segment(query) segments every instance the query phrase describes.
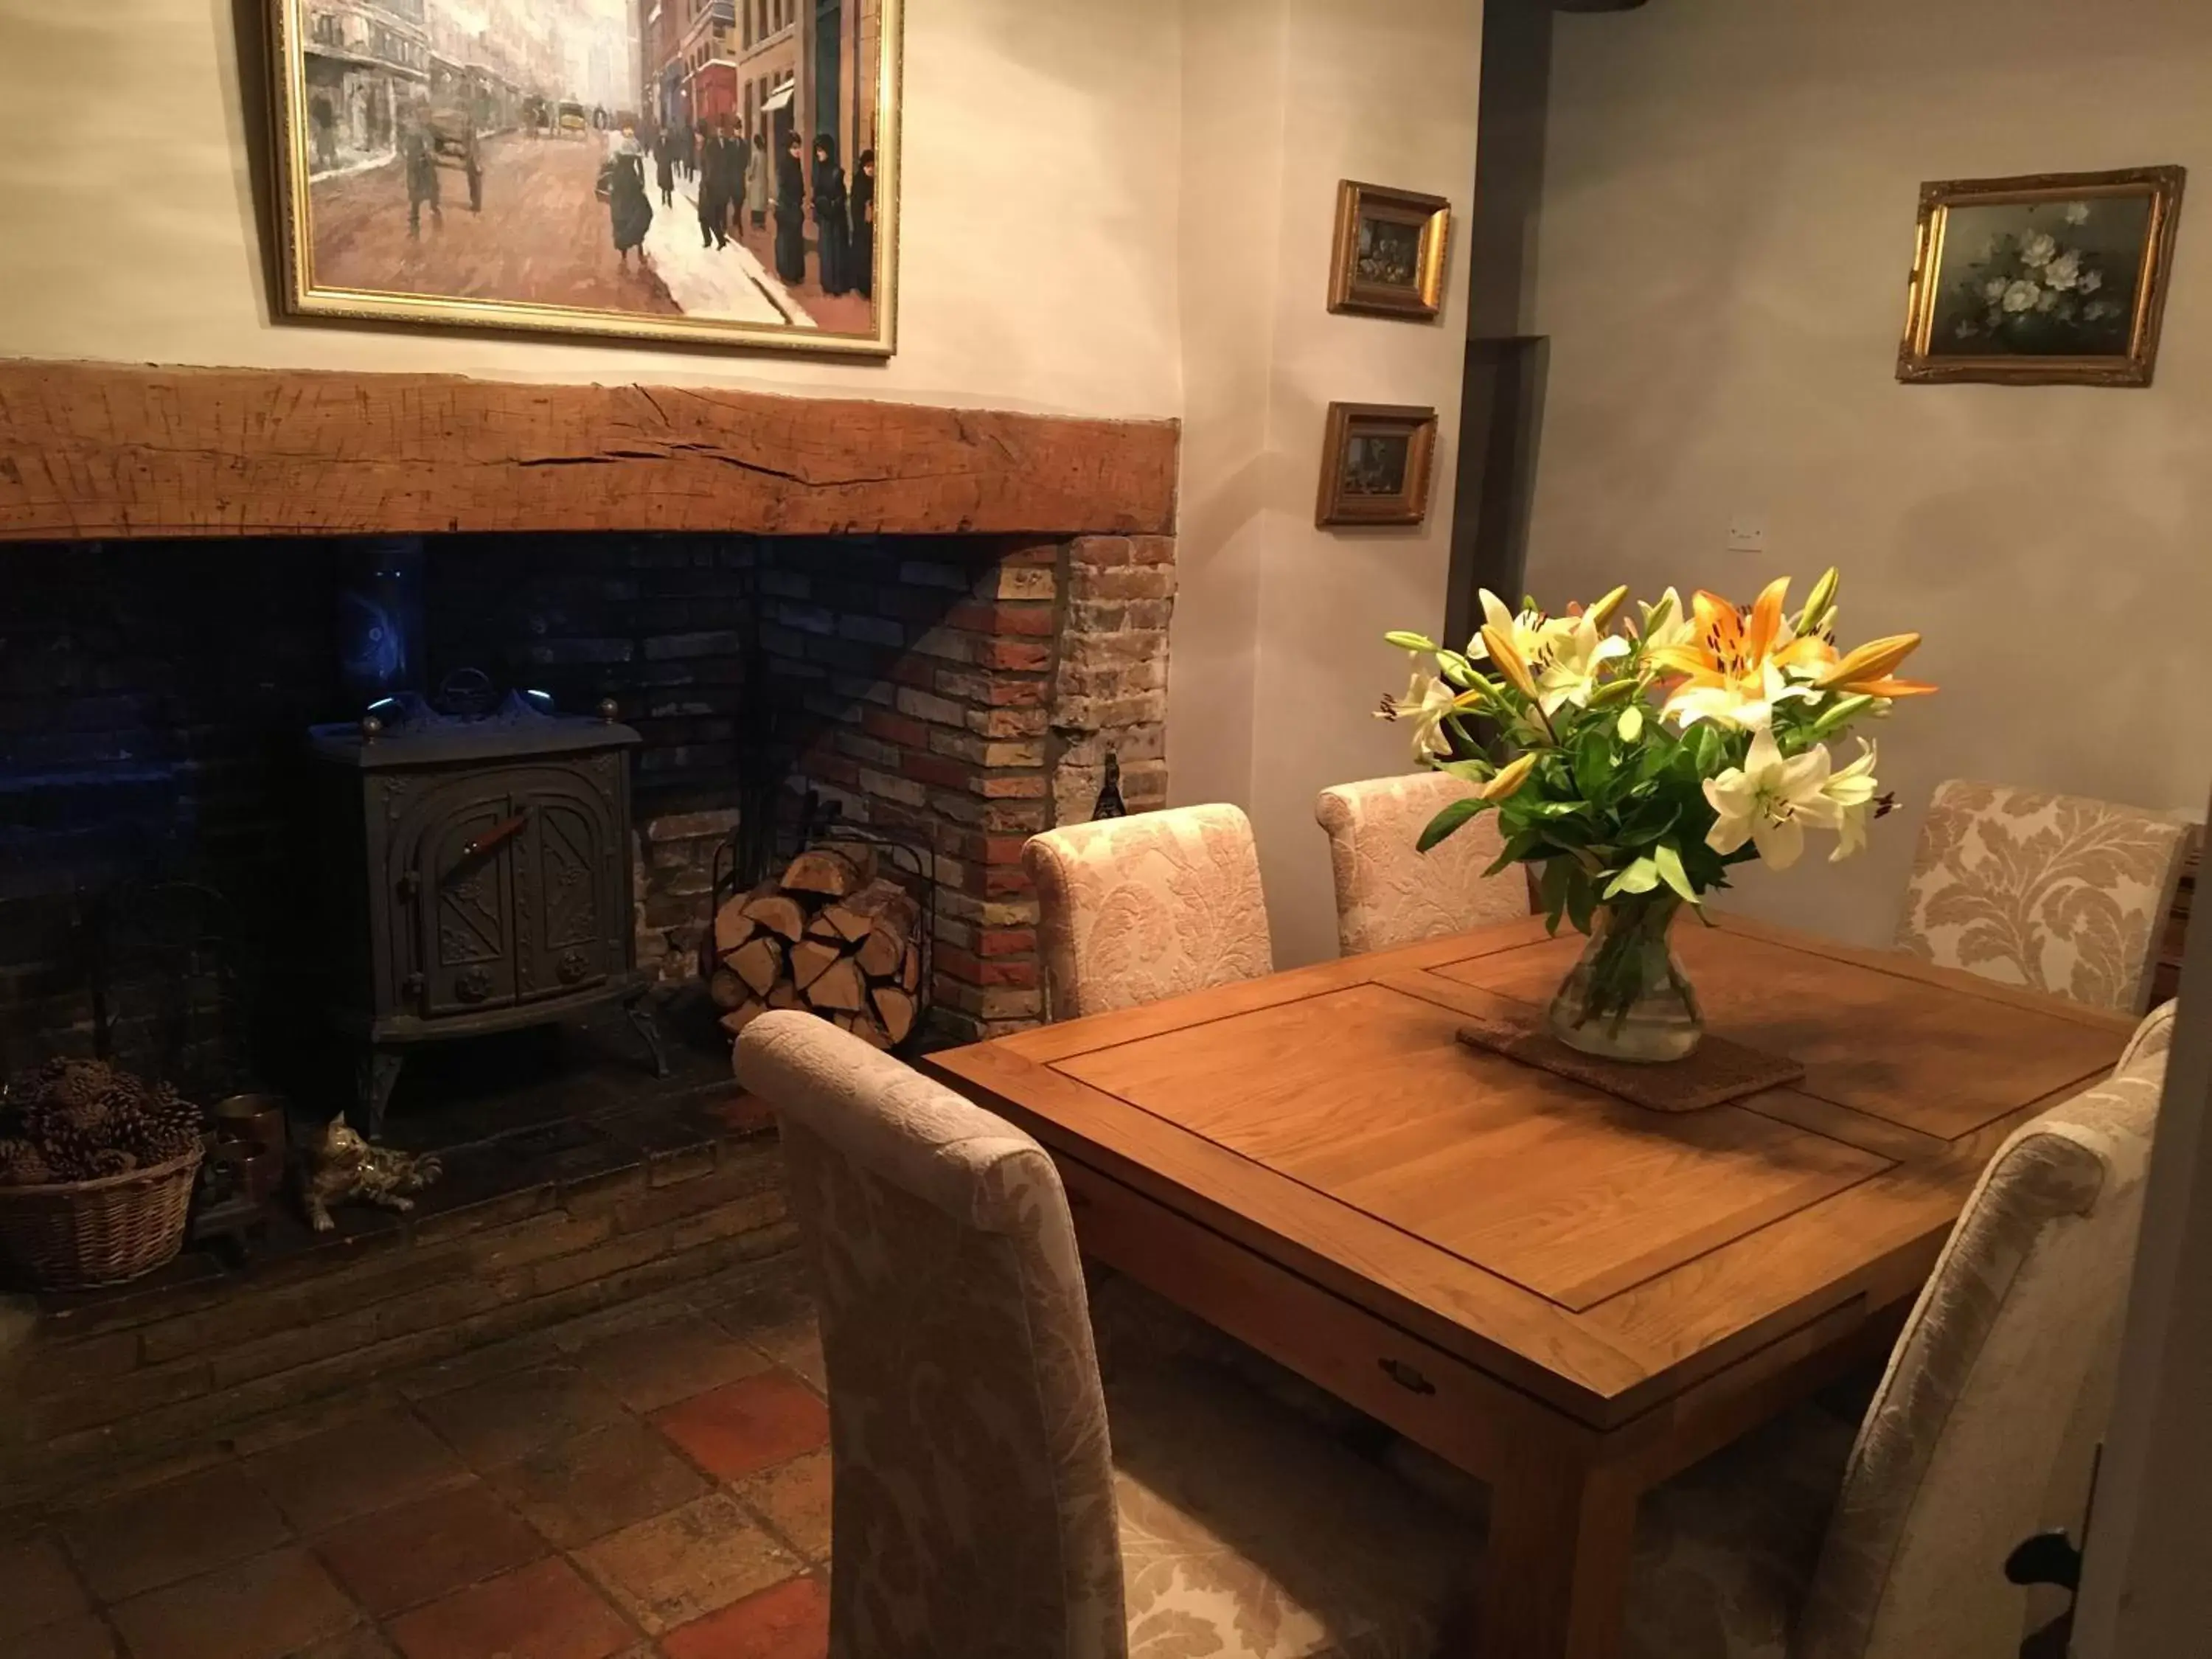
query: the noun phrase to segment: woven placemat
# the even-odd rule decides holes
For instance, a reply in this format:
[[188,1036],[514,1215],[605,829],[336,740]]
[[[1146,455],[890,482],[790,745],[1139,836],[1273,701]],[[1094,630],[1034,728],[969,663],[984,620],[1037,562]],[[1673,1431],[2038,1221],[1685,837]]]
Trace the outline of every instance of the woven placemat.
[[1674,1113],[1701,1110],[1800,1080],[1805,1073],[1803,1064],[1787,1057],[1771,1054],[1708,1034],[1686,1058],[1670,1062],[1634,1063],[1607,1060],[1572,1048],[1549,1034],[1541,1011],[1475,1018],[1457,1030],[1460,1041],[1588,1085],[1648,1109]]

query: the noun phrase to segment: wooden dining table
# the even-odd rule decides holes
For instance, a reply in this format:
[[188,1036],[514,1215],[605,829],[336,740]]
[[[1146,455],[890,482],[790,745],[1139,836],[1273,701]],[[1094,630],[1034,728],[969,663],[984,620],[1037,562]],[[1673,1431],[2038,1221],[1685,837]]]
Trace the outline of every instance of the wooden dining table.
[[1676,944],[1715,1035],[1803,1063],[1802,1081],[1692,1113],[1661,1113],[1456,1039],[1461,1026],[1544,1005],[1583,945],[1531,918],[1031,1030],[933,1056],[936,1074],[1032,1133],[1055,1158],[1084,1249],[1489,1484],[1493,1505],[1478,1589],[1480,1659],[1610,1659],[1617,1651],[1639,1495],[1889,1346],[1984,1164],[2012,1128],[2108,1072],[2133,1027],[2131,1019],[1922,963],[1735,919],[1677,927]]

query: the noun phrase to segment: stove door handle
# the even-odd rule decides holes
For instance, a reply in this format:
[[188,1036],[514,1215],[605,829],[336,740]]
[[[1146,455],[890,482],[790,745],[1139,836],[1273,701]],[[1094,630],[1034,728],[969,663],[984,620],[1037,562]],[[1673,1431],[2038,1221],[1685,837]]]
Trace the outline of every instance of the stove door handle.
[[528,814],[526,811],[502,820],[465,844],[461,850],[460,857],[464,860],[474,860],[495,849],[520,832],[527,824]]

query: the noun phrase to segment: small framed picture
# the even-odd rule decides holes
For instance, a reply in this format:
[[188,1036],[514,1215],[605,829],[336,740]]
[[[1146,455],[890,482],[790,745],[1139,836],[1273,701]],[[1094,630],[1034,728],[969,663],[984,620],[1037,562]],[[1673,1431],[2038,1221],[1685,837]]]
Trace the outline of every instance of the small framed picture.
[[1347,180],[1340,183],[1328,307],[1332,313],[1350,312],[1433,320],[1440,312],[1449,212],[1449,201],[1443,198]]
[[1424,522],[1427,512],[1437,425],[1437,410],[1425,407],[1339,403],[1328,406],[1316,519],[1317,526],[1414,526]]
[[1897,367],[1899,380],[2146,386],[2151,382],[2185,173],[2179,166],[2125,171],[1934,182],[1922,185],[1908,314]]

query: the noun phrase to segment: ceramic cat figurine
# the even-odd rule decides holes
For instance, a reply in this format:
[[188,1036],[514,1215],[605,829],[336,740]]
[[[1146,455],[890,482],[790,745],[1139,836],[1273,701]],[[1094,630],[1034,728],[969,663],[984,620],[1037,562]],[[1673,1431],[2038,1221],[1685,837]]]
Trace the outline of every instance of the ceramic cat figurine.
[[402,1212],[414,1208],[413,1200],[405,1194],[420,1190],[441,1176],[443,1165],[434,1154],[417,1155],[371,1144],[349,1126],[342,1112],[317,1135],[309,1152],[303,1182],[303,1201],[310,1222],[316,1231],[330,1231],[336,1226],[329,1209],[330,1204],[356,1198]]

